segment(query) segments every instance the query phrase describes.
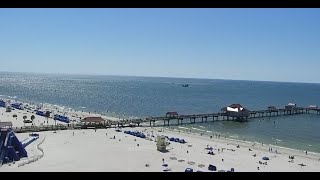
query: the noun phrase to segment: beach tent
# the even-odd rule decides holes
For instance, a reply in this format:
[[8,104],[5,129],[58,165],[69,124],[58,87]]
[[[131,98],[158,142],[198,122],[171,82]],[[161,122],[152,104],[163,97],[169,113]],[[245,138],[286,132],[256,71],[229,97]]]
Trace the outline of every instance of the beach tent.
[[172,137],[168,140],[172,141],[176,140]]
[[193,172],[193,169],[191,168],[187,168],[186,167],[185,172]]
[[180,139],[180,141],[179,142],[183,144],[186,143],[184,139]]
[[14,107],[13,108],[22,110],[22,108],[23,110],[22,103],[14,103],[10,105],[12,106],[10,107]]
[[179,142],[179,138],[175,138],[174,142],[175,140],[175,142]]
[[6,107],[6,102],[2,100],[0,100],[0,107]]
[[40,116],[44,116],[46,114],[42,111],[36,111],[36,114]]
[[267,157],[263,157],[262,160],[269,160],[269,158]]
[[140,136],[140,138],[146,138],[145,134],[141,133]]
[[62,122],[69,123],[70,121],[68,117],[56,114],[55,116],[54,114],[54,120],[57,120]]

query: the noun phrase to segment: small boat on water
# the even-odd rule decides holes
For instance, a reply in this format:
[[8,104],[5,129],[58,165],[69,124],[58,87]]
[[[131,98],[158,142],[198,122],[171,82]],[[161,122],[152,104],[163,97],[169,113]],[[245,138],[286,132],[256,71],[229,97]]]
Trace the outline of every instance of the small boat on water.
[[182,84],[182,87],[189,87],[189,84]]

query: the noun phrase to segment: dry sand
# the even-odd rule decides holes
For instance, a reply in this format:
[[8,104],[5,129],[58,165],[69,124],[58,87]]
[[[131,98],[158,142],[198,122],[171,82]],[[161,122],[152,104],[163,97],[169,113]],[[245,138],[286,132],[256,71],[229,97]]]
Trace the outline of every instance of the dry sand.
[[[240,142],[216,138],[210,139],[207,135],[206,137],[166,130],[159,132],[159,128],[155,129],[141,127],[137,128],[125,128],[121,130],[137,130],[141,131],[148,130],[145,134],[151,136],[153,130],[154,137],[158,134],[166,135],[172,137],[184,138],[187,142],[186,144],[172,142],[168,148],[169,152],[163,153],[156,150],[156,142],[139,138],[119,132],[114,129],[98,129],[95,133],[95,130],[69,130],[53,132],[40,132],[40,138],[27,148],[30,157],[42,154],[35,146],[46,136],[45,142],[41,145],[44,151],[44,157],[37,161],[18,168],[19,162],[10,165],[6,164],[1,167],[0,171],[69,171],[73,172],[88,171],[110,171],[133,172],[137,171],[144,172],[150,171],[155,172],[164,170],[162,159],[171,171],[183,172],[187,168],[193,168],[194,171],[208,171],[208,164],[216,165],[217,170],[229,170],[233,167],[237,173],[239,171],[249,172],[260,171],[260,172],[289,171],[299,172],[308,171],[320,171],[320,162],[318,153],[312,157],[306,156],[296,151],[284,150],[279,150],[282,154],[277,154],[269,152],[267,147],[263,148]],[[213,146],[215,155],[209,155],[205,149],[207,145]],[[25,133],[17,134],[21,142],[28,134]],[[296,155],[294,163],[289,162],[288,155]],[[267,156],[271,159],[267,161],[261,160],[263,156]],[[266,165],[260,165],[259,161],[269,163]],[[300,162],[308,166],[303,167],[299,166]],[[202,163],[205,167],[199,167]],[[228,149],[233,149],[236,151],[226,150]],[[221,148],[225,148],[222,153]],[[235,147],[239,144],[240,148]],[[254,153],[258,156],[253,157]],[[145,164],[149,164],[148,168]],[[261,168],[258,171],[257,167]]]

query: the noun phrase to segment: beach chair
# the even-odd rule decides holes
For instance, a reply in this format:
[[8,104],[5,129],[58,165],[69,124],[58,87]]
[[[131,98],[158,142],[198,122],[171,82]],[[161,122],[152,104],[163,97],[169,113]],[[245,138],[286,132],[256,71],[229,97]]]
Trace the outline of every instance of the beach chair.
[[193,169],[191,168],[187,168],[186,167],[185,172],[193,172]]

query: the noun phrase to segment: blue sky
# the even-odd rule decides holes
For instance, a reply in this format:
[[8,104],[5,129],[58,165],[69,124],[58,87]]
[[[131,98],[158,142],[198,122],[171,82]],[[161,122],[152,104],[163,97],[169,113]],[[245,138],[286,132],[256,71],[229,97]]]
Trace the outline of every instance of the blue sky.
[[320,9],[157,9],[68,9],[0,9],[0,71],[25,72],[37,72],[83,74],[127,75],[145,76],[178,77],[224,79],[307,82],[320,82]]

